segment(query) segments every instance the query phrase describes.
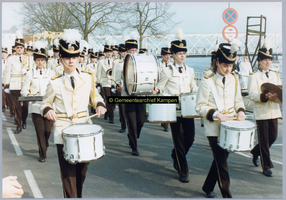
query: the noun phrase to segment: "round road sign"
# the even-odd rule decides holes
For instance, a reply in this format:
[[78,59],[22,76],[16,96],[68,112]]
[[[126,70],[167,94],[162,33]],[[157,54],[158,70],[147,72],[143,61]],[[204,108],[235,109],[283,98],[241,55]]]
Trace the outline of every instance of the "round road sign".
[[238,14],[236,10],[232,8],[226,8],[228,9],[224,10],[223,14],[222,18],[223,16],[223,21],[227,24],[232,24],[236,23],[236,22],[238,18]]
[[222,32],[223,36],[225,40],[230,41],[235,38],[237,38],[238,34],[238,30],[236,29],[237,28],[231,25],[227,25],[226,28],[225,26]]

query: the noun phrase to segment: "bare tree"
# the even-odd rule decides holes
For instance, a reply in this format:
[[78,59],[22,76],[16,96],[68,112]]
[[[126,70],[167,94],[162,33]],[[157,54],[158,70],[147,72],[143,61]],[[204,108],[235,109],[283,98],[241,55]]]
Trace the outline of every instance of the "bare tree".
[[166,35],[170,30],[174,28],[175,22],[171,19],[175,14],[168,11],[171,5],[170,3],[163,3],[139,2],[134,3],[129,3],[128,10],[130,10],[124,14],[126,14],[122,20],[124,20],[123,26],[123,30],[132,30],[136,29],[139,35],[139,39],[140,49],[142,46],[142,42],[146,34],[157,36],[162,35]]
[[21,9],[20,13],[24,16],[25,27],[24,31],[32,34],[37,33],[39,33],[44,31],[61,32],[63,29],[68,28],[72,26],[75,26],[73,19],[66,10],[61,3],[43,3],[37,2],[39,3],[23,3]]
[[88,42],[88,35],[94,31],[96,29],[98,33],[101,32],[101,34],[104,33],[111,33],[113,28],[114,31],[116,28],[116,23],[119,23],[116,18],[116,14],[115,14],[119,9],[120,5],[116,3],[108,3],[86,2],[84,3],[62,3],[69,13],[76,21],[79,26],[78,26],[82,32],[85,40]]

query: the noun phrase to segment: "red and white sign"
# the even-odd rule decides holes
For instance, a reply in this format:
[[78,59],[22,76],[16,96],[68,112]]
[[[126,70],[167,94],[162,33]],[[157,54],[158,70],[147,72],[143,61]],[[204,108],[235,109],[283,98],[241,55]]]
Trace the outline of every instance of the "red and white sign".
[[236,23],[236,22],[238,19],[238,14],[236,10],[232,8],[228,8],[224,10],[222,17],[223,17],[223,21],[227,24],[232,24]]
[[223,32],[222,30],[223,38],[228,41],[232,41],[235,37],[236,39],[238,35],[238,30],[236,29],[237,28],[231,25],[226,25],[228,26],[224,27]]

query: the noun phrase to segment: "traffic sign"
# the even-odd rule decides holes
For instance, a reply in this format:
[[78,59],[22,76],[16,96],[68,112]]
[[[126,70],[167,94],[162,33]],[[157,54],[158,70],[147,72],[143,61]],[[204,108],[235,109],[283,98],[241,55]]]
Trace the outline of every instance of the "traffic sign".
[[231,25],[226,25],[228,26],[225,26],[222,32],[224,39],[228,41],[232,41],[235,37],[236,39],[238,35],[238,30],[236,29],[237,28]]
[[236,23],[236,22],[238,18],[238,14],[236,10],[232,8],[228,8],[224,10],[223,14],[222,18],[223,16],[223,21],[227,24],[232,24]]

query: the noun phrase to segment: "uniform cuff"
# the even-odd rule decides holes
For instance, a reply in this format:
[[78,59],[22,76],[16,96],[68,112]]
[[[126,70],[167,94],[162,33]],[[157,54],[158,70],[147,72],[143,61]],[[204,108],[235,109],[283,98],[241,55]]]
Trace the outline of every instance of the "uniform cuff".
[[267,102],[269,100],[267,99],[266,98],[266,94],[265,93],[261,93],[260,97],[260,101],[263,102]]
[[105,105],[103,103],[99,102],[99,104],[98,102],[96,108],[100,106],[103,106],[105,109]]
[[50,107],[46,107],[43,112],[43,116],[45,116],[48,111],[53,109]]
[[245,113],[245,109],[243,108],[239,108],[237,112],[238,113],[241,111]]
[[210,109],[207,114],[206,118],[210,121],[214,121],[213,116],[213,115],[216,110],[214,109]]

